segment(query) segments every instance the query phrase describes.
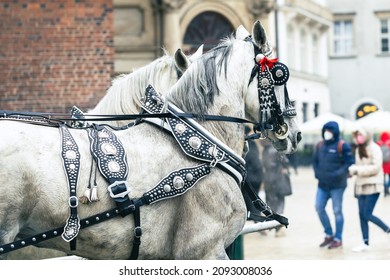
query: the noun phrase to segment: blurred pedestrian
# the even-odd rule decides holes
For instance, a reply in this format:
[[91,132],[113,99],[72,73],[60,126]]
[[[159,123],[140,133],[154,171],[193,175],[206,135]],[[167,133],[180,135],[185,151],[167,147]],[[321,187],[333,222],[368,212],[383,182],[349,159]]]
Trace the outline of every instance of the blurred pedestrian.
[[[342,209],[344,192],[347,186],[348,171],[348,167],[355,162],[351,151],[351,147],[349,143],[340,138],[340,132],[338,122],[330,121],[325,124],[322,129],[322,134],[323,140],[319,142],[314,150],[313,159],[313,165],[315,176],[318,182],[315,204],[315,208],[324,229],[325,236],[324,240],[319,247],[327,247],[331,249],[342,247],[342,237],[344,222],[343,210]],[[335,232],[333,229],[328,215],[326,211],[326,205],[329,200],[332,200],[332,206],[335,219]]]
[[390,227],[372,213],[374,209],[383,186],[382,152],[379,145],[372,140],[372,136],[364,129],[361,128],[353,133],[353,138],[357,148],[355,152],[355,161],[357,162],[349,167],[349,173],[356,176],[354,191],[358,201],[359,215],[363,243],[352,250],[356,252],[361,252],[369,249],[369,229],[368,222],[372,222],[379,227],[390,236]]
[[[285,154],[282,154],[277,151],[267,139],[262,140],[263,151],[262,152],[262,160],[264,171],[263,184],[264,186],[266,202],[271,209],[273,211],[279,214],[283,214],[285,209],[285,197],[292,194],[292,188],[290,180],[289,165],[289,161]],[[276,229],[275,236],[280,237],[285,235],[285,227],[280,227]]]
[[[246,183],[249,183],[256,192],[259,193],[263,178],[263,168],[262,163],[260,157],[261,157],[259,148],[254,140],[248,140],[248,151],[244,157],[246,163],[246,167],[247,173]],[[245,125],[245,134],[248,135],[252,132],[251,128]]]
[[382,132],[380,136],[380,140],[376,143],[381,147],[382,152],[383,160],[382,168],[384,173],[384,194],[385,196],[390,195],[389,189],[390,187],[390,133],[386,132]]

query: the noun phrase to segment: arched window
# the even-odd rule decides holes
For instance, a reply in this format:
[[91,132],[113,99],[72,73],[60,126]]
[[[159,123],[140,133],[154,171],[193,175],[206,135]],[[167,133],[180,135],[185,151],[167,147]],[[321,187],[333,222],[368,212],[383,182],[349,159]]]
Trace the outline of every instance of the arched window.
[[198,47],[202,44],[204,44],[204,52],[216,46],[220,41],[222,39],[230,35],[234,32],[234,28],[227,18],[220,14],[215,12],[203,12],[195,17],[190,23],[186,29],[183,43],[185,51],[190,53],[196,51]]

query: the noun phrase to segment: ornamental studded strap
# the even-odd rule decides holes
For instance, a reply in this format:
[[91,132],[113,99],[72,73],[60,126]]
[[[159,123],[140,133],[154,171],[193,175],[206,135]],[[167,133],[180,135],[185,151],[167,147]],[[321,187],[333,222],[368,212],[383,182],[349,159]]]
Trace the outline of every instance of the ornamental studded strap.
[[[67,221],[63,232],[62,237],[66,242],[70,242],[78,235],[80,227],[80,220],[77,212],[78,200],[76,192],[78,177],[79,177],[80,161],[80,155],[79,150],[77,144],[66,126],[62,125],[60,126],[61,138],[61,154],[66,175],[70,194],[69,201],[70,211],[70,215]],[[75,242],[70,246],[75,248]]]

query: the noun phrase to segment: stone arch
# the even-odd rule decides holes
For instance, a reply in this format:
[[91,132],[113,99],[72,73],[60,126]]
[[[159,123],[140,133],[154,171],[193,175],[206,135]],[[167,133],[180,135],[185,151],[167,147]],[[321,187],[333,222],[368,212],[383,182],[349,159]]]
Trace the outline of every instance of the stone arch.
[[214,13],[225,19],[230,25],[233,32],[243,22],[239,16],[228,6],[221,3],[215,2],[217,3],[199,3],[187,8],[184,12],[181,18],[180,27],[181,32],[180,37],[181,35],[181,41],[184,42],[187,30],[190,26],[193,20],[205,13]]

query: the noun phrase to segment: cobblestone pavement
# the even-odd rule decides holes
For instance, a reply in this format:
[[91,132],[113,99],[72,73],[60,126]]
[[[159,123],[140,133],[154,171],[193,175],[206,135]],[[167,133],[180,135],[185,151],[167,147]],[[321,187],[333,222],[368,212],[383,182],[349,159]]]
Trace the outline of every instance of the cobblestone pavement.
[[[348,186],[344,195],[344,204],[343,208],[344,214],[343,248],[330,250],[326,248],[320,248],[319,245],[323,240],[324,236],[322,227],[314,207],[317,184],[313,171],[310,167],[302,167],[298,169],[298,174],[291,174],[293,190],[293,194],[286,198],[286,206],[284,215],[289,219],[289,226],[285,231],[285,236],[279,237],[275,237],[275,230],[265,231],[262,233],[257,232],[244,235],[244,258],[247,260],[360,260],[364,259],[369,260],[390,260],[390,237],[374,224],[369,223],[370,237],[370,250],[365,252],[358,253],[352,252],[352,248],[358,245],[362,242],[358,212],[357,200],[353,195],[353,178],[348,179]],[[378,200],[374,213],[386,223],[390,225],[390,196],[384,197],[383,192]],[[331,210],[331,203],[328,203],[327,208],[333,226],[334,224],[334,217]]]

